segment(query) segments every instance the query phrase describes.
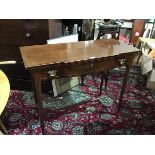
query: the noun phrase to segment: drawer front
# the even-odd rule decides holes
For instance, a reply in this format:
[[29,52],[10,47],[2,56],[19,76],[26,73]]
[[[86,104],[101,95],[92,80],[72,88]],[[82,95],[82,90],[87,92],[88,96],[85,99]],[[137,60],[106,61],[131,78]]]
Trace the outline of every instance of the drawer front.
[[103,72],[101,71],[109,70],[120,65],[116,62],[114,58],[107,58],[109,59],[101,60],[91,61],[83,62],[79,62],[68,64],[64,64],[51,67],[47,67],[46,69],[41,70],[42,74],[42,78],[59,78],[70,77],[82,75],[87,74],[98,72]]
[[28,45],[39,44],[43,44],[47,42],[45,41],[49,38],[48,29],[48,20],[0,20],[0,44],[11,45]]
[[115,62],[113,58],[111,58],[102,60],[90,61],[81,63],[77,63],[76,65],[76,63],[72,65],[68,66],[67,75],[72,76],[82,75],[87,74],[98,72],[102,72],[106,70],[109,70],[117,66],[115,63]]
[[68,71],[67,67],[69,66],[65,65],[54,65],[54,66],[42,68],[40,71],[41,73],[42,79],[50,79],[57,78],[66,77],[67,75],[67,69]]
[[48,20],[44,19],[39,19],[41,20],[37,19],[38,20],[32,19],[28,19],[26,20],[22,20],[23,28],[23,32],[21,40],[21,43],[24,45],[42,44],[45,44],[48,39],[49,39],[49,35]]
[[129,55],[128,57],[124,55],[123,57],[123,55],[121,56],[110,57],[98,60],[93,61],[93,60],[81,62],[76,62],[68,64],[54,65],[54,66],[41,69],[40,71],[42,74],[42,78],[61,78],[77,76],[82,75],[94,73],[101,72],[108,70],[110,70],[116,67],[124,66],[129,62],[131,57]]
[[20,19],[12,19],[14,20],[9,19],[3,20],[4,19],[0,20],[0,60],[15,60],[21,62],[22,60],[21,54],[19,50],[19,46],[33,45],[38,44],[45,44],[47,39],[48,39],[48,20],[42,19],[44,20],[38,20],[32,19],[28,20]]
[[35,27],[25,26],[24,25],[23,30],[21,33],[21,37],[18,44],[21,45],[30,45],[41,44],[45,44],[48,39],[48,37],[47,33],[45,33],[41,27]]

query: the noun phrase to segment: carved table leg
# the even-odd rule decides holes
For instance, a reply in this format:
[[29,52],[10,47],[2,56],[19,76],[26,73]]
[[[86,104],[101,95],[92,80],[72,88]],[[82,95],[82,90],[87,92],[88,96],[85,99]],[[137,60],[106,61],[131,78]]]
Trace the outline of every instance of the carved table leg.
[[38,111],[38,114],[41,125],[42,132],[43,136],[45,134],[44,129],[44,123],[43,110],[41,96],[41,75],[38,73],[32,72],[32,83],[34,91],[35,101]]

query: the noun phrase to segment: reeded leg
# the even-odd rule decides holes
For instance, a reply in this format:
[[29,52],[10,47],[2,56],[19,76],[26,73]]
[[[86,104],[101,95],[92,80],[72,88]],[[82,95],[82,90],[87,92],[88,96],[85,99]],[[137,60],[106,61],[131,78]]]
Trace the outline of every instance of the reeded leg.
[[31,73],[32,77],[32,83],[34,91],[35,101],[37,107],[39,119],[41,124],[42,134],[45,134],[44,127],[44,123],[43,110],[41,98],[41,75],[38,73],[33,72]]

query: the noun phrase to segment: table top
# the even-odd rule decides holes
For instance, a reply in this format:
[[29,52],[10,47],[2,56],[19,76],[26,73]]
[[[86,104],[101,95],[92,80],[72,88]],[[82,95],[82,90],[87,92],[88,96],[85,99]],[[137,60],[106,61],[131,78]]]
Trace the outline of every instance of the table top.
[[119,40],[108,39],[104,39],[106,40],[96,40],[84,41],[68,43],[63,43],[48,45],[50,44],[42,45],[37,45],[20,47],[20,49],[25,67],[26,68],[31,68],[49,65],[52,64],[63,63],[67,63],[85,60],[93,59],[97,58],[108,57],[118,55],[125,53],[135,52],[139,51],[139,49],[126,44],[118,41]]
[[10,85],[8,79],[4,73],[0,70],[0,116],[5,107],[7,103],[10,91]]

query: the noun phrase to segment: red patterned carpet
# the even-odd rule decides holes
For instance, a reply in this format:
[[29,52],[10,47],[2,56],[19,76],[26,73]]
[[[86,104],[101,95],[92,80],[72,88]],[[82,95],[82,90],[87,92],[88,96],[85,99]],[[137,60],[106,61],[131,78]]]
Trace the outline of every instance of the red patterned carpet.
[[[155,93],[145,88],[144,82],[143,78],[140,73],[140,68],[133,68],[130,73],[126,89],[126,93],[124,95],[123,103],[119,113],[115,114],[115,111],[117,107],[117,101],[119,97],[118,93],[120,89],[123,76],[124,72],[124,69],[115,69],[110,72],[109,80],[106,93],[103,91],[101,96],[96,96],[99,91],[100,78],[96,76],[96,80],[95,84],[90,76],[86,76],[85,82],[86,86],[77,86],[62,95],[62,98],[55,98],[55,99],[48,95],[44,94],[43,97],[43,104],[45,120],[45,124],[46,134],[55,135],[73,135],[71,134],[80,135],[84,134],[91,135],[105,135],[118,134],[125,135],[132,134],[136,135],[143,134],[155,134]],[[33,93],[24,91],[12,90],[11,92],[9,101],[5,110],[4,117],[4,122],[7,128],[10,135],[15,134],[41,134],[41,130],[40,125],[37,114]]]

